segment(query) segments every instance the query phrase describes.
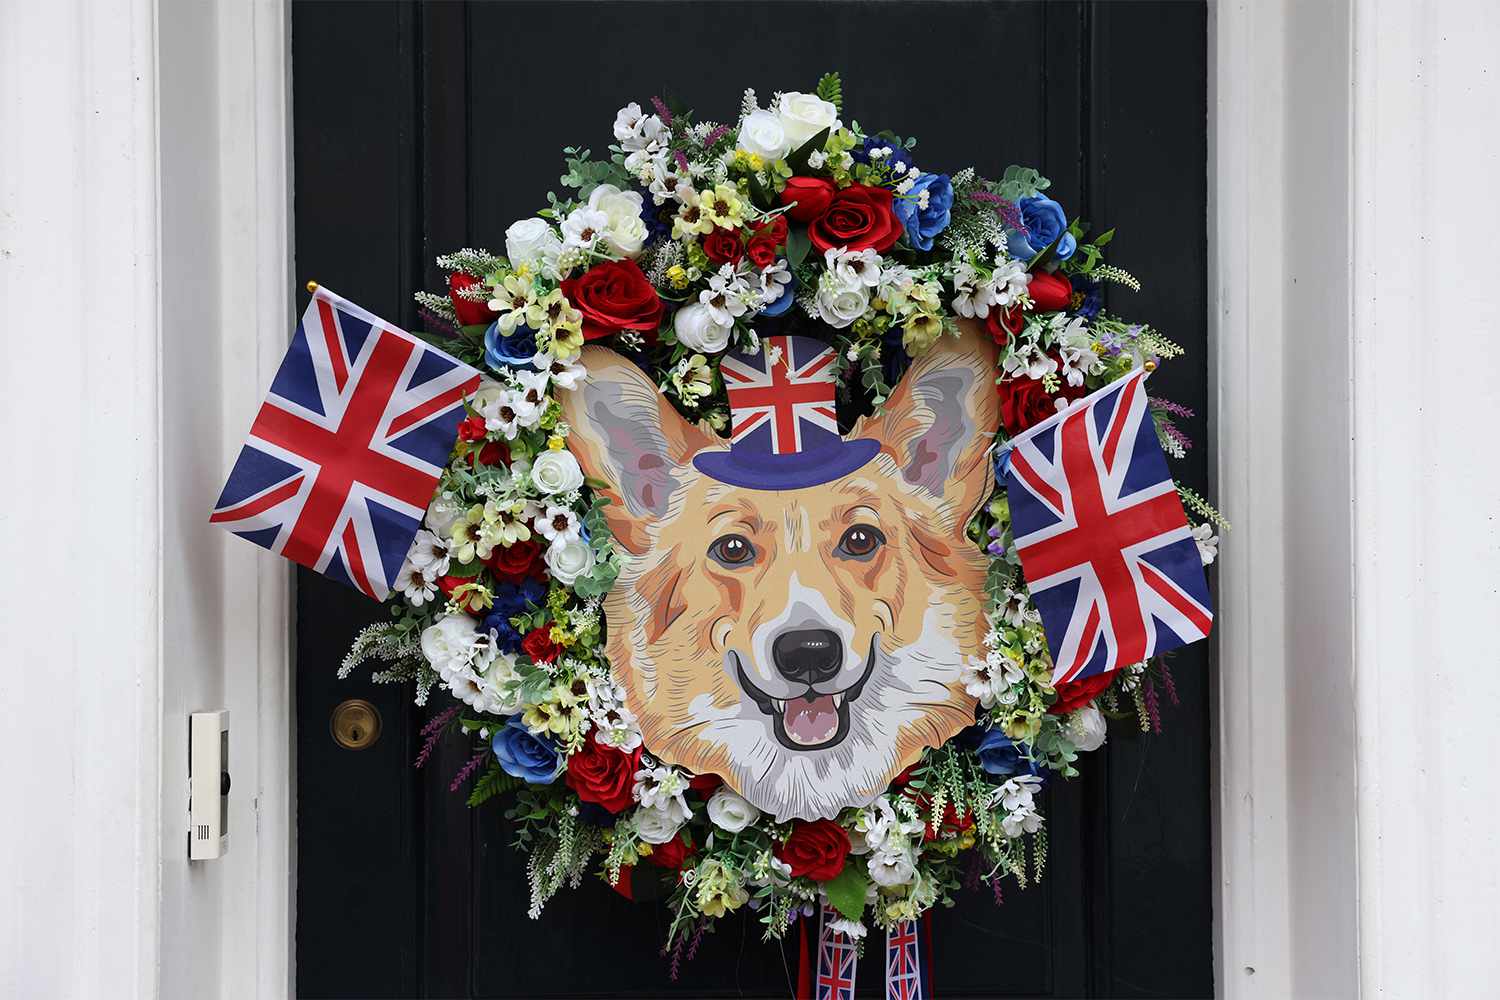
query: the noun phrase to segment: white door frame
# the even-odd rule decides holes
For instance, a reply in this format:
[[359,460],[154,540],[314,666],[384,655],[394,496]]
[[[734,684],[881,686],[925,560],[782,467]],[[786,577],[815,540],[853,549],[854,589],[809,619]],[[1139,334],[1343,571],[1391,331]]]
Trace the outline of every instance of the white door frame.
[[[1485,740],[1500,689],[1492,648],[1465,623],[1500,620],[1497,463],[1475,461],[1473,430],[1500,409],[1500,351],[1474,352],[1464,333],[1500,311],[1500,288],[1486,255],[1445,252],[1500,230],[1494,60],[1500,16],[1487,0],[1217,0],[1211,3],[1210,213],[1218,500],[1234,522],[1219,570],[1215,842],[1217,992],[1230,997],[1433,995],[1500,975],[1492,934],[1500,799]],[[0,133],[13,139],[0,161],[0,298],[9,356],[0,370],[0,404],[12,463],[35,477],[6,507],[0,622],[15,668],[0,671],[0,703],[21,707],[0,730],[4,791],[27,821],[0,825],[11,890],[0,913],[0,994],[58,996],[279,996],[293,991],[295,841],[290,572],[202,520],[280,354],[292,318],[289,11],[285,0],[41,0],[0,5]],[[225,860],[188,865],[185,848],[186,712],[218,706],[231,709],[231,848]],[[1470,376],[1461,394],[1443,394],[1455,368],[1416,362],[1440,351]],[[79,615],[80,579],[118,582]],[[36,373],[81,372],[74,400]],[[1421,423],[1381,415],[1423,412]]]

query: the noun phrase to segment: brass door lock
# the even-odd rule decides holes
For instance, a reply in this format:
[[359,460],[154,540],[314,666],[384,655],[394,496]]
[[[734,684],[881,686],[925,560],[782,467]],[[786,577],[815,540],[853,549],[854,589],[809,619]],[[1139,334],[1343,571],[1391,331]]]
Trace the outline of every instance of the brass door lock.
[[331,735],[338,745],[349,750],[362,750],[373,746],[379,738],[382,726],[380,714],[374,705],[363,699],[348,699],[337,705],[333,710],[330,721]]

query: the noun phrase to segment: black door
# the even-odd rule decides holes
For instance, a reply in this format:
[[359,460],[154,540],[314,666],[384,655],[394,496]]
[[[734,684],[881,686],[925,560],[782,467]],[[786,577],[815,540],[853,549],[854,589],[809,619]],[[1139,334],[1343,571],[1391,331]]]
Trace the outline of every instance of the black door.
[[[826,69],[843,73],[846,109],[866,127],[920,136],[920,162],[953,170],[971,164],[992,177],[1012,162],[1039,167],[1069,211],[1120,231],[1110,256],[1145,282],[1119,311],[1150,321],[1189,350],[1155,377],[1161,392],[1203,413],[1207,402],[1205,226],[1206,14],[1202,3],[395,3],[298,2],[293,7],[297,270],[396,322],[416,326],[413,291],[441,287],[434,254],[465,245],[499,246],[508,223],[533,213],[557,185],[563,145],[606,146],[617,107],[670,91],[710,116],[732,117],[742,91],[807,90]],[[456,740],[420,773],[410,768],[423,718],[407,691],[334,676],[350,637],[381,610],[354,592],[303,570],[298,591],[298,994],[309,997],[787,996],[796,955],[761,943],[757,923],[725,921],[674,983],[659,952],[667,917],[656,905],[627,903],[596,879],[551,901],[539,922],[528,920],[523,866],[497,808],[470,813],[446,784],[468,753]],[[1076,779],[1048,792],[1049,864],[1044,882],[996,902],[985,888],[933,918],[936,996],[1211,996],[1208,659],[1200,645],[1174,661],[1182,705],[1167,714],[1165,734],[1147,739],[1116,731]],[[376,704],[384,731],[369,750],[343,750],[330,735],[331,710],[353,696]],[[1209,453],[1202,417],[1185,424],[1199,445],[1185,471],[1188,483],[1205,486]],[[862,993],[874,994],[882,983],[877,946],[861,968]]]

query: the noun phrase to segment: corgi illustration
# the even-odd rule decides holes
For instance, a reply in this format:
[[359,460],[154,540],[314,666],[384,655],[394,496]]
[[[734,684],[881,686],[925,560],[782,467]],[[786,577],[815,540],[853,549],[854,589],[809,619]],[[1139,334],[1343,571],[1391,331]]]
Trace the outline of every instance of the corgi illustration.
[[722,369],[734,415],[730,442],[685,420],[638,367],[607,348],[584,347],[587,378],[575,391],[559,394],[570,429],[569,445],[590,477],[605,483],[605,517],[625,557],[623,571],[604,601],[608,654],[651,755],[698,773],[718,773],[733,790],[780,820],[832,818],[843,808],[868,804],[928,746],[939,745],[974,721],[975,702],[958,680],[963,665],[984,655],[983,586],[988,560],[964,527],[993,489],[992,438],[998,422],[994,344],[976,323],[961,320],[961,337],[946,337],[917,360],[878,414],[861,419],[844,438],[833,414],[832,348],[810,337],[766,337],[759,353],[725,356]]

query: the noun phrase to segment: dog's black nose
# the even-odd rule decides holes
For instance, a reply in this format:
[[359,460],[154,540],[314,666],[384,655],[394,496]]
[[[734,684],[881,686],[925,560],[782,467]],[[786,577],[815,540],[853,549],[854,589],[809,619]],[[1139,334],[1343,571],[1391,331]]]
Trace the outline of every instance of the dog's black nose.
[[810,685],[829,679],[838,673],[843,661],[842,642],[837,633],[826,629],[800,629],[784,632],[772,642],[772,656],[778,671],[789,680]]

